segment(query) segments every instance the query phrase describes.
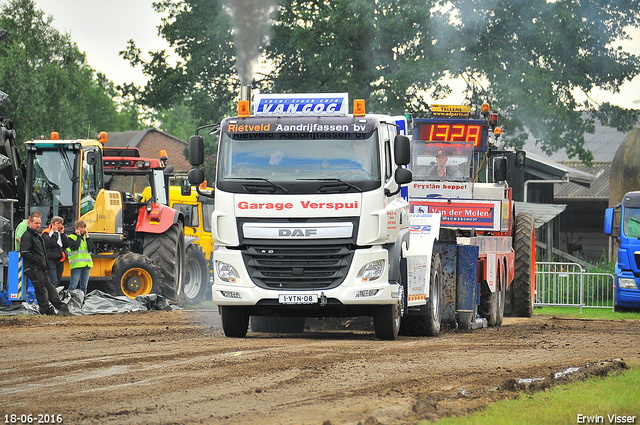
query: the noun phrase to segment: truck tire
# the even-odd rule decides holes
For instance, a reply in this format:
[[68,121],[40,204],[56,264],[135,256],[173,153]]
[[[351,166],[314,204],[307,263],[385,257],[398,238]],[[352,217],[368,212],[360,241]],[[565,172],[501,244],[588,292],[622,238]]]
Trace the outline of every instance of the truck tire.
[[480,316],[486,319],[488,326],[492,327],[501,325],[503,320],[505,303],[505,297],[506,293],[505,289],[504,278],[506,271],[503,266],[499,265],[499,269],[497,274],[499,278],[499,282],[497,284],[499,289],[492,293],[481,295],[480,301],[479,312]]
[[257,316],[251,316],[250,321],[250,327],[253,332],[270,333],[300,333],[304,332],[306,317],[279,317]]
[[512,298],[513,306],[513,315],[521,317],[532,317],[533,311],[535,292],[535,224],[533,215],[526,213],[520,213],[516,218],[513,244],[515,252],[515,274],[513,284]]
[[397,337],[399,332],[401,319],[400,312],[400,303],[378,306],[375,308],[373,317],[375,334],[378,339],[387,340],[395,340]]
[[152,261],[148,257],[138,254],[130,252],[120,256],[116,259],[112,268],[112,276],[111,285],[116,296],[126,296],[130,298],[134,298],[139,295],[146,295],[158,292],[158,288],[162,285],[162,273],[160,268]]
[[437,253],[433,253],[431,261],[431,268],[429,285],[430,291],[429,290],[430,297],[427,304],[428,315],[407,315],[402,318],[400,334],[410,336],[438,336],[441,326],[442,286],[441,278],[442,274],[440,257]]
[[164,279],[161,289],[162,294],[169,299],[176,301],[180,301],[179,296],[182,290],[184,275],[185,252],[184,245],[184,237],[183,226],[181,222],[176,222],[167,231],[161,234],[145,234],[143,251],[144,255],[155,261],[162,270]]
[[201,304],[207,291],[207,286],[209,282],[209,277],[207,267],[207,261],[204,253],[201,247],[195,244],[190,244],[186,250],[186,257],[184,279],[183,289],[181,298],[186,304],[197,305]]
[[220,310],[222,325],[225,336],[229,337],[242,338],[246,336],[248,330],[249,320],[249,316],[244,307],[232,306],[220,306]]

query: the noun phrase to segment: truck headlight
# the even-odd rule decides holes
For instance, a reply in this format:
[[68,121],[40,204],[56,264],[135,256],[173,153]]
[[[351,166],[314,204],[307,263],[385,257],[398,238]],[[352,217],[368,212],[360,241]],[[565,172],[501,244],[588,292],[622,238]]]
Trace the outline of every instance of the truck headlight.
[[215,260],[215,264],[216,270],[218,276],[222,281],[227,282],[236,283],[239,278],[239,274],[233,266],[225,262]]
[[356,277],[358,279],[362,282],[366,282],[373,281],[381,277],[384,271],[385,260],[377,260],[368,263],[363,266],[358,273]]
[[632,289],[637,289],[637,285],[635,280],[631,278],[619,278],[618,280],[618,284],[619,288]]

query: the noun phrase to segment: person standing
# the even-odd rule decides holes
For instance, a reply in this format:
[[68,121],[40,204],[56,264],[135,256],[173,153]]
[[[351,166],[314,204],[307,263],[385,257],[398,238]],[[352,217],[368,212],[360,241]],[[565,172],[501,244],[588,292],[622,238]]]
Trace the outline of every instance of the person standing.
[[79,287],[86,295],[87,291],[87,287],[90,275],[90,271],[93,266],[91,255],[94,246],[88,235],[85,221],[79,220],[74,223],[75,233],[68,236],[70,273],[70,279],[69,292]]
[[[28,219],[22,219],[24,220],[20,222],[16,228],[15,233],[15,249],[16,251],[20,251],[20,244],[21,238],[28,226]],[[37,217],[41,218],[41,213],[38,211],[33,211],[32,214]]]
[[40,234],[41,216],[39,212],[33,211],[28,219],[28,227],[21,237],[20,244],[20,252],[23,258],[24,273],[31,281],[35,290],[40,312],[42,314],[51,315],[55,315],[57,308],[58,314],[65,315],[71,315],[67,305],[63,303],[60,299],[56,289],[49,280],[48,275],[48,264],[44,242]]
[[42,232],[42,237],[45,244],[48,262],[48,273],[49,279],[54,286],[59,286],[64,268],[64,262],[66,258],[65,249],[69,247],[68,241],[64,231],[64,221],[62,217],[54,216],[51,220],[51,225]]

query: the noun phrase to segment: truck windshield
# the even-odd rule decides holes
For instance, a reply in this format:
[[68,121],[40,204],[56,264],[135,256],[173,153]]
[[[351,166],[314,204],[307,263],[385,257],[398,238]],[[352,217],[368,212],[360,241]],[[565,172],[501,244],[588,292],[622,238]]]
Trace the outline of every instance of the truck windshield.
[[312,180],[325,180],[329,179],[348,182],[380,182],[379,154],[377,140],[377,130],[360,139],[302,139],[298,138],[266,139],[233,139],[223,132],[220,141],[220,149],[218,166],[218,181],[260,178],[282,183]]
[[625,207],[625,211],[623,224],[624,228],[624,234],[628,237],[636,238],[640,238],[640,208],[633,208]]
[[37,151],[34,158],[32,175],[30,180],[32,189],[30,200],[31,211],[36,210],[42,214],[43,225],[48,222],[54,216],[61,216],[67,225],[74,222],[73,187],[70,175],[75,175],[72,169],[70,173],[66,168],[73,168],[76,161],[76,153],[72,151],[64,151],[64,157],[59,150],[51,151]]
[[471,172],[473,168],[473,144],[466,142],[434,142],[417,140],[413,142],[411,169],[414,177],[414,181],[429,180],[442,181],[469,181]]

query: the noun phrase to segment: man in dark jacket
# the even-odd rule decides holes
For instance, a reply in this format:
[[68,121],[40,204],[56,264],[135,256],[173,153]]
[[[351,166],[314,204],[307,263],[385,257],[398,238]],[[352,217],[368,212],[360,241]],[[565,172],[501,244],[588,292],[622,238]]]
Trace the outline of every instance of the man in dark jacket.
[[66,235],[64,233],[63,217],[55,216],[51,220],[51,225],[42,232],[42,236],[46,249],[46,254],[48,262],[48,276],[50,281],[55,287],[59,286],[64,268],[64,262],[66,257],[65,250],[69,245]]
[[24,273],[31,281],[34,287],[41,314],[53,315],[57,314],[51,305],[50,307],[49,300],[61,315],[70,315],[67,305],[61,301],[55,288],[49,280],[47,274],[48,268],[48,264],[44,242],[39,232],[41,223],[41,218],[33,213],[29,216],[28,223],[28,228],[22,236],[20,244],[21,254],[23,258]]

